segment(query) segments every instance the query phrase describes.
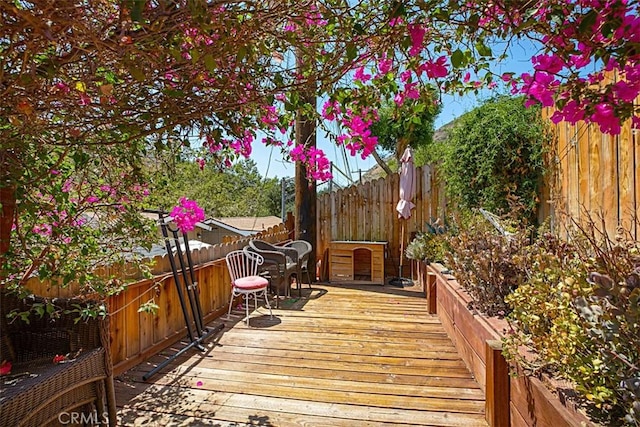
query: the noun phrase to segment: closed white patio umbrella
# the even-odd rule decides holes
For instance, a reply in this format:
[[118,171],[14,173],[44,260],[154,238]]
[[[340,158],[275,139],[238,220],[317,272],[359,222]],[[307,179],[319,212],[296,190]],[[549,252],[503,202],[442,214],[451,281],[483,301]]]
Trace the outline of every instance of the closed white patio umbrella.
[[399,272],[400,280],[402,284],[402,277],[403,261],[405,234],[405,223],[411,216],[411,210],[416,206],[412,201],[415,196],[416,179],[415,178],[415,167],[413,162],[412,151],[410,147],[407,147],[404,152],[400,160],[401,162],[400,174],[399,193],[400,199],[396,207],[398,213],[398,217],[402,224]]

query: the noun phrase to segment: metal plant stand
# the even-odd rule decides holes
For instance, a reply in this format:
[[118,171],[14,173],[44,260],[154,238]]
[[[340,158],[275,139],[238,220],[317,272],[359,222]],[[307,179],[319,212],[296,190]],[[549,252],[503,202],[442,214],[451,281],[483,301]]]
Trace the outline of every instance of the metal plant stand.
[[[196,280],[187,235],[182,232],[182,238],[184,245],[184,252],[181,248],[179,230],[169,225],[172,219],[166,212],[153,210],[145,210],[145,212],[156,213],[159,217],[158,221],[164,238],[166,249],[172,270],[177,292],[187,329],[187,333],[190,343],[149,372],[143,375],[143,380],[147,380],[174,360],[192,348],[205,351],[203,343],[209,337],[220,332],[226,325],[221,324],[211,328],[204,326],[202,311],[199,296],[198,284]],[[172,256],[173,248],[171,244],[172,239],[175,245],[176,257]],[[179,270],[175,259],[177,258],[179,265]]]

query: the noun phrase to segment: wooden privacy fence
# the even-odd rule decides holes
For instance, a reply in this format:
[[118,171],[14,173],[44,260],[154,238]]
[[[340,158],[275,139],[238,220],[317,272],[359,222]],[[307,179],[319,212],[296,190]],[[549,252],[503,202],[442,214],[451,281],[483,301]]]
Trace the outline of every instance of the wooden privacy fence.
[[[547,182],[550,205],[548,205],[546,214],[551,216],[557,229],[561,232],[575,220],[582,223],[589,218],[596,220],[599,227],[603,222],[608,235],[613,237],[618,227],[630,233],[636,239],[640,239],[640,231],[637,219],[640,215],[640,178],[638,172],[640,165],[640,133],[632,128],[630,119],[623,124],[620,135],[614,136],[602,134],[597,125],[580,122],[574,125],[564,122],[551,126],[556,138],[550,160],[552,172]],[[548,118],[553,114],[553,110],[545,110],[545,114]],[[640,97],[635,102],[640,103]]]
[[[186,326],[168,256],[166,255],[154,257],[153,278],[138,280],[128,285],[124,291],[107,299],[108,310],[111,317],[110,328],[112,358],[116,375],[142,362],[163,349],[186,336]],[[226,313],[230,293],[230,283],[224,256],[234,250],[241,249],[248,244],[250,240],[257,238],[273,243],[288,239],[288,232],[283,224],[257,235],[227,243],[216,245],[206,249],[192,250],[194,269],[200,292],[200,298],[205,324]],[[29,289],[36,294],[51,297],[71,297],[77,290],[72,287],[62,289],[33,281],[28,284]],[[108,270],[117,277],[131,276],[140,270],[134,265],[121,266],[119,275],[116,266]],[[154,314],[139,311],[140,305],[151,300],[158,306],[158,312]]]
[[[399,175],[395,174],[382,178],[321,195],[318,199],[317,210],[317,245],[316,252],[320,258],[328,248],[331,241],[342,240],[388,241],[388,253],[385,265],[385,272],[387,276],[399,275],[398,267],[400,263],[401,241],[404,240],[404,248],[416,231],[423,231],[426,223],[444,215],[446,203],[444,195],[444,188],[433,167],[427,165],[416,169],[416,193],[412,203],[416,205],[409,220],[399,219],[396,207],[399,200]],[[401,230],[404,224],[404,236]],[[405,261],[403,265],[410,265]]]

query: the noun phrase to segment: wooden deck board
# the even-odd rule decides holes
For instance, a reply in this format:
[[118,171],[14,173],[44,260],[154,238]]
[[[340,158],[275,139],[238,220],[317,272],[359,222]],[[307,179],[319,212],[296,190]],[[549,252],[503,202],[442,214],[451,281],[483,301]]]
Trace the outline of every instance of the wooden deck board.
[[363,285],[315,285],[311,291],[305,287],[303,299],[283,301],[272,319],[264,306],[251,316],[250,329],[244,324],[240,310],[225,322],[226,328],[217,340],[208,344],[205,352],[191,350],[179,357],[145,383],[141,377],[178,350],[179,345],[168,349],[116,379],[116,393],[122,425],[154,426],[193,425],[334,426],[375,426],[384,425],[407,426],[487,426],[484,417],[484,395],[460,358],[436,316],[427,314],[424,298],[419,290]]

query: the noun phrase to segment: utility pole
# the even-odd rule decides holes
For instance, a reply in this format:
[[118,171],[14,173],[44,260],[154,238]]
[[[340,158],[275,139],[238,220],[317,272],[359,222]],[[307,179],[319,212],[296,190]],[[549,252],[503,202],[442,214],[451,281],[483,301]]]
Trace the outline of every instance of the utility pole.
[[281,180],[281,219],[284,224],[286,221],[286,214],[285,209],[286,203],[286,179],[283,177]]

